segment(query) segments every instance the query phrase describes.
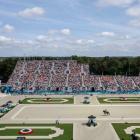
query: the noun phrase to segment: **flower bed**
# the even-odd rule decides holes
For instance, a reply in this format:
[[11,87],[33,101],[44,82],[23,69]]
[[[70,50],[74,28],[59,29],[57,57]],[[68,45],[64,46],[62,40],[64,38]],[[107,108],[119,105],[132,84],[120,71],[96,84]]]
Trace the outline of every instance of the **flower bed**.
[[32,134],[33,130],[30,128],[23,128],[25,129],[21,129],[19,132],[19,134],[23,135],[27,135]]

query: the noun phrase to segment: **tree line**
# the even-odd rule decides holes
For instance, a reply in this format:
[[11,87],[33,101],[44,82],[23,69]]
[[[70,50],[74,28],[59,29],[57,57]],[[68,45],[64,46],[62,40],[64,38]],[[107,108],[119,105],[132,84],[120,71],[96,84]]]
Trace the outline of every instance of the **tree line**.
[[0,58],[0,80],[2,80],[2,82],[7,82],[7,81],[12,73],[16,64],[17,61],[20,60],[76,60],[80,63],[89,64],[90,72],[91,74],[100,75],[125,75],[134,76],[138,76],[140,72],[140,57],[102,57],[86,57],[73,56],[69,57],[25,57],[27,58],[21,57],[6,57]]

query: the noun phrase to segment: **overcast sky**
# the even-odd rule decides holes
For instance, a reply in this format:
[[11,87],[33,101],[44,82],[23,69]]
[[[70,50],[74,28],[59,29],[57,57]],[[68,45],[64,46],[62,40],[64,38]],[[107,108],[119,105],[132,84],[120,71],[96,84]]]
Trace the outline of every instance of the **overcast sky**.
[[35,56],[68,56],[72,55],[93,56],[140,56],[140,0],[0,0],[0,56]]

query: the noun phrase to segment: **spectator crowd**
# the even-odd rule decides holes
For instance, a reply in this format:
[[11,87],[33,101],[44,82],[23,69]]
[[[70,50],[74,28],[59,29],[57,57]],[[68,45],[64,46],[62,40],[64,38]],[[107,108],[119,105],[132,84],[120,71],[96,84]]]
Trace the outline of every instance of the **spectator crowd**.
[[24,60],[22,61],[18,61],[12,74],[9,79],[8,84],[11,85],[14,90],[46,90],[61,91],[69,89],[79,91],[83,90],[92,91],[104,90],[105,91],[119,91],[117,90],[125,91],[136,90],[140,90],[140,76],[117,76],[91,75],[89,71],[89,66],[90,65],[77,63],[77,61],[71,60],[30,60],[26,61]]

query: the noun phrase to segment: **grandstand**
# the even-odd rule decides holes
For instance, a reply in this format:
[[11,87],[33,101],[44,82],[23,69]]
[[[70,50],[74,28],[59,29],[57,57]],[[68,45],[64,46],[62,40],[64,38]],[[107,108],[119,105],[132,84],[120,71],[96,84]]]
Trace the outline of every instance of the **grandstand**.
[[140,89],[140,76],[113,76],[95,75],[91,75],[89,71],[89,65],[85,64],[81,64],[74,60],[26,60],[21,60],[19,61],[18,61],[13,72],[10,77],[7,84],[11,86],[14,91],[65,91],[69,92],[84,91],[107,91],[111,92],[124,91],[128,92],[129,91],[139,91]]

